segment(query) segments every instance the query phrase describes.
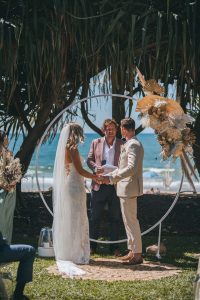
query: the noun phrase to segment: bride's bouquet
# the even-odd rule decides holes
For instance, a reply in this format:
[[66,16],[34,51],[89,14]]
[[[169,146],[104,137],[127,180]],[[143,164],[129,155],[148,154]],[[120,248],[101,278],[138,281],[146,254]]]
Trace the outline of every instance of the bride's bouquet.
[[0,188],[2,188],[9,191],[14,191],[16,186],[16,183],[21,181],[22,175],[22,170],[20,162],[18,158],[15,159],[10,151],[6,150],[0,158]]

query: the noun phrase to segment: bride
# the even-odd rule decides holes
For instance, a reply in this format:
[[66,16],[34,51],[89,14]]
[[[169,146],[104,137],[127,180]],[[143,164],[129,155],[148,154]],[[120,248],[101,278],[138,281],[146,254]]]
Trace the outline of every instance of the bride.
[[76,264],[88,264],[90,257],[89,232],[86,203],[86,195],[84,183],[84,177],[92,179],[97,182],[101,181],[99,177],[85,170],[82,166],[82,160],[79,154],[78,147],[79,142],[84,142],[83,130],[81,126],[76,123],[68,123],[62,130],[59,138],[54,165],[53,178],[53,210],[54,214],[53,225],[53,241],[56,260],[59,271],[68,275],[68,276],[83,275],[85,272],[76,266]]

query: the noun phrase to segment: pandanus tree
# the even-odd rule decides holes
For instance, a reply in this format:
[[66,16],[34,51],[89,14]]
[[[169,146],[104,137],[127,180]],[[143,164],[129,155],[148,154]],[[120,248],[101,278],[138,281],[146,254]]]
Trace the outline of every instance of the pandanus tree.
[[[105,81],[105,90],[111,81],[113,93],[122,93],[126,90],[132,95],[139,89],[134,87],[135,79],[135,65],[139,67],[146,78],[162,79],[166,86],[170,80],[177,79],[178,94],[182,107],[187,111],[189,102],[191,111],[199,115],[199,38],[198,34],[199,22],[198,14],[200,10],[196,2],[182,1],[167,1],[127,0],[123,3],[119,0],[90,1],[86,0],[78,1],[50,0],[37,1],[24,0],[16,1],[12,0],[8,1],[0,0],[1,23],[0,38],[1,43],[0,50],[0,126],[17,138],[19,133],[23,132],[23,142],[17,155],[20,159],[26,171],[38,141],[53,118],[76,98],[84,97],[89,94],[89,80],[103,70],[107,70],[107,77]],[[124,101],[113,98],[113,117],[118,121],[125,116]],[[101,132],[90,119],[87,103],[82,103],[81,110],[84,120],[97,132]],[[54,134],[65,120],[61,118],[54,126],[50,134]],[[67,112],[64,118],[72,118],[77,112],[77,108]],[[130,112],[133,104],[129,100]],[[194,128],[198,128],[198,118]]]

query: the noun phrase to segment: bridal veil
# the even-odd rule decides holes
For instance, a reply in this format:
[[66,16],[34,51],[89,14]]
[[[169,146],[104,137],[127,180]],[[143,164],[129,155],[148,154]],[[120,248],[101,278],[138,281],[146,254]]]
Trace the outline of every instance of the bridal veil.
[[[74,205],[73,201],[76,200],[69,197],[68,198],[70,185],[67,184],[68,176],[65,167],[65,158],[66,146],[67,142],[70,132],[70,125],[68,124],[62,129],[58,143],[55,160],[54,166],[53,177],[53,210],[54,214],[53,227],[53,238],[54,248],[57,266],[60,272],[65,274],[71,277],[79,275],[83,275],[85,272],[79,268],[71,261],[66,258],[66,252],[73,251],[73,239],[74,239],[72,227],[73,227],[72,221],[74,218],[73,214],[74,209]],[[69,241],[72,241],[71,245],[69,245]]]

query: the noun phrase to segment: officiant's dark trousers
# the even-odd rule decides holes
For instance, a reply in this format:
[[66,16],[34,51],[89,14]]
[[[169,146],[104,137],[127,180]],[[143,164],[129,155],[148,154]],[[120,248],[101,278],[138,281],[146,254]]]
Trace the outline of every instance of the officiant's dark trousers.
[[[94,239],[98,239],[99,235],[100,224],[104,221],[103,214],[105,210],[106,203],[108,207],[108,216],[109,220],[108,221],[109,227],[107,230],[109,239],[114,241],[119,239],[119,233],[121,221],[122,220],[120,206],[120,202],[118,196],[117,198],[115,187],[112,185],[106,185],[102,184],[99,190],[97,191],[92,190],[91,195],[91,201],[90,232],[90,237]],[[110,244],[110,251],[112,252],[119,248],[118,244]],[[90,247],[95,251],[97,247],[97,243],[91,242]]]
[[17,276],[16,281],[19,283],[27,283],[31,281],[32,281],[33,265],[33,264],[35,257],[35,250],[32,246],[26,245],[11,245],[3,244],[5,245],[0,245],[0,263],[17,262],[19,262],[19,264],[17,272]]

